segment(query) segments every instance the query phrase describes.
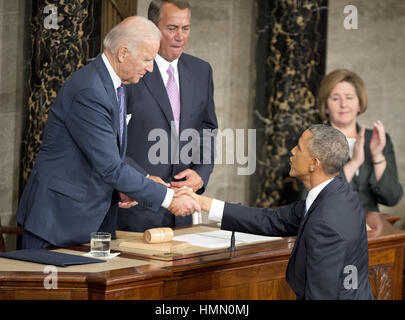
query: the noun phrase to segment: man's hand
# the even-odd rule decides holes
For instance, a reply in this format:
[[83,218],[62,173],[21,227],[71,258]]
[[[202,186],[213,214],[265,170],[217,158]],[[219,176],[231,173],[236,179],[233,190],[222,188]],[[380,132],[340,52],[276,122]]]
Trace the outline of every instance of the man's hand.
[[165,182],[166,181],[163,181],[160,177],[156,176],[152,176],[150,175],[147,177],[155,182],[159,183],[165,186],[166,187],[170,188],[170,184]]
[[173,197],[172,201],[168,208],[168,210],[176,216],[186,216],[192,214],[196,212],[201,212],[201,208],[197,201],[193,199],[193,197],[189,195],[183,193],[181,194],[177,194],[175,193]]
[[121,200],[122,201],[118,202],[118,206],[121,208],[127,209],[132,207],[138,204],[137,202],[128,196],[120,192],[119,192]]
[[181,179],[186,178],[184,179],[186,180],[182,181],[171,182],[171,188],[175,190],[183,187],[187,187],[192,189],[192,191],[196,192],[202,187],[203,183],[203,181],[200,175],[195,171],[191,169],[187,169],[183,171],[174,176],[175,179]]
[[208,197],[196,194],[191,189],[187,187],[183,187],[183,188],[178,189],[175,191],[175,195],[179,196],[184,195],[188,195],[186,196],[190,197],[197,202],[202,210],[206,212],[210,212],[211,205],[212,203],[212,199]]

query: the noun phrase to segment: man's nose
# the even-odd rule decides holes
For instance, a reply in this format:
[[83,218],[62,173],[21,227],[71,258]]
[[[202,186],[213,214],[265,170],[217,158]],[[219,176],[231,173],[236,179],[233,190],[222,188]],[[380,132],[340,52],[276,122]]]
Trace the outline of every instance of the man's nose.
[[182,41],[184,37],[183,31],[180,29],[178,29],[175,34],[175,40],[178,41]]

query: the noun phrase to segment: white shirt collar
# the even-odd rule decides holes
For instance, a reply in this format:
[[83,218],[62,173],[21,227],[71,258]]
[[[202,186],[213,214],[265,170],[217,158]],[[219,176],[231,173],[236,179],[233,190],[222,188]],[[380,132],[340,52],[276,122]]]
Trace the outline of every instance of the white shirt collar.
[[105,54],[103,52],[102,57],[103,61],[113,82],[114,88],[117,89],[121,84],[122,83],[120,78],[116,73],[114,70]]
[[319,194],[323,189],[325,187],[334,179],[332,178],[330,179],[325,181],[315,187],[310,190],[306,198],[306,212],[308,211],[312,204],[315,200]]
[[155,56],[155,60],[158,66],[161,73],[165,72],[166,74],[170,64],[171,65],[172,65],[175,71],[176,74],[177,72],[178,59],[176,59],[171,62],[169,62],[162,57],[158,54]]

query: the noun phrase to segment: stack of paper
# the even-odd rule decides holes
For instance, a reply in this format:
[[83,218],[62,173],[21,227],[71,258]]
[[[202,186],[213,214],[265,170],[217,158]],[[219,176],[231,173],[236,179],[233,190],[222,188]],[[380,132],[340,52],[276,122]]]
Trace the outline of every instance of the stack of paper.
[[[221,230],[216,231],[212,231],[193,234],[187,234],[174,237],[174,240],[181,241],[185,241],[195,246],[213,248],[229,247],[232,233],[231,231]],[[258,242],[277,240],[281,239],[281,237],[272,237],[256,235],[238,232],[235,232],[235,245],[242,244],[248,244]]]

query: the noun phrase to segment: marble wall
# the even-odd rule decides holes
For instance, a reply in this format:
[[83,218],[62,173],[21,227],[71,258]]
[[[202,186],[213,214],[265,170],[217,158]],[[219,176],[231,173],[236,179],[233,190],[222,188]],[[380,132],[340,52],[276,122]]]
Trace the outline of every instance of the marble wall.
[[[405,96],[405,66],[404,62],[405,40],[403,29],[405,22],[405,2],[396,0],[341,0],[339,1],[329,1],[328,43],[327,52],[327,72],[337,68],[348,68],[359,74],[364,80],[368,88],[369,106],[365,114],[359,116],[359,122],[371,128],[374,121],[381,120],[393,140],[400,180],[405,188],[405,145],[403,137],[405,136],[404,116]],[[396,207],[382,207],[381,210],[385,212],[399,215],[403,218],[395,226],[405,228],[405,200],[404,197]],[[345,5],[354,5],[357,9],[357,29],[346,29],[344,25],[345,18],[352,12],[344,13]]]
[[[19,187],[20,153],[20,148],[22,132],[24,123],[24,111],[27,95],[28,85],[27,76],[29,69],[28,59],[30,48],[28,29],[28,21],[30,13],[29,8],[26,8],[26,1],[22,0],[8,1],[10,0],[0,0],[0,217],[2,225],[15,225],[15,213],[17,206]],[[6,236],[6,249],[12,249],[15,245],[15,236]]]
[[[251,127],[251,123],[253,116],[252,106],[254,85],[253,78],[255,70],[254,61],[255,35],[255,0],[189,0],[192,8],[191,21],[191,33],[186,52],[201,58],[209,62],[213,68],[214,84],[214,96],[219,127],[222,130],[229,129],[245,129],[245,145],[247,138],[247,129]],[[236,160],[234,165],[226,164],[224,155],[222,163],[216,165],[210,179],[206,195],[229,201],[249,204],[249,176],[238,175],[236,169],[247,166],[238,164]],[[138,15],[146,16],[150,0],[138,0]],[[203,214],[203,222],[207,216]]]

